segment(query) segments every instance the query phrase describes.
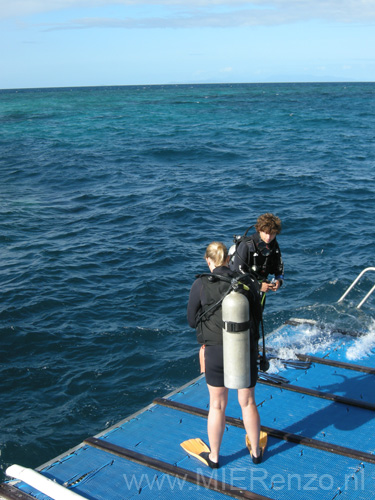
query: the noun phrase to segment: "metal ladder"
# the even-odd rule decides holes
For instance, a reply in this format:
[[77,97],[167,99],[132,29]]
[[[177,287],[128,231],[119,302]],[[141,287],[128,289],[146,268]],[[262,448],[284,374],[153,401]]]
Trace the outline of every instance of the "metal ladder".
[[[357,277],[342,296],[338,301],[338,303],[342,301],[350,291],[356,284],[365,273],[369,271],[375,271],[375,267],[368,267],[363,270]],[[357,306],[358,310],[359,309],[375,290],[375,284],[367,294]]]

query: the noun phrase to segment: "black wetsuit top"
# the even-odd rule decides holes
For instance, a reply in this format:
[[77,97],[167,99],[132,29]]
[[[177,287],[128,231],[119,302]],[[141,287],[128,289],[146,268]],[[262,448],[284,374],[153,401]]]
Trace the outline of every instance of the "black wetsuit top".
[[[223,341],[222,338],[221,300],[230,289],[230,283],[219,279],[211,281],[209,275],[204,275],[197,278],[193,284],[190,292],[187,313],[188,323],[192,328],[196,328],[198,341],[199,343],[207,345],[221,345]],[[259,335],[259,326],[261,314],[259,287],[257,281],[252,277],[242,276],[244,283],[249,287],[249,291],[243,291],[249,301],[250,307],[250,333],[252,338],[258,341]],[[213,275],[222,275],[229,278],[241,276],[237,271],[231,271],[227,266],[221,266],[213,269]]]
[[235,271],[239,271],[243,273],[254,272],[260,280],[266,279],[269,274],[273,274],[278,279],[282,282],[284,278],[284,267],[279,246],[275,238],[270,244],[265,244],[261,239],[259,233],[255,233],[249,237],[245,237],[239,244],[234,255],[230,268]]

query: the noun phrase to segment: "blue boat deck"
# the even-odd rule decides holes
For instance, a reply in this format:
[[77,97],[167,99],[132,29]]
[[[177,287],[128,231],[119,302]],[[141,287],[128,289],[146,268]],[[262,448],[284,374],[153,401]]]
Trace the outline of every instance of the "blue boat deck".
[[[155,400],[153,404],[95,437],[90,438],[73,450],[38,469],[42,475],[53,480],[86,499],[96,500],[159,499],[189,499],[194,498],[219,500],[228,498],[322,500],[372,499],[375,486],[375,354],[371,352],[362,360],[348,362],[346,354],[359,338],[340,333],[322,351],[305,352],[298,357],[309,365],[297,367],[287,364],[281,374],[260,379],[256,388],[256,398],[263,428],[268,434],[268,443],[263,462],[259,465],[252,464],[245,443],[245,436],[236,391],[229,391],[226,428],[221,449],[219,470],[211,470],[185,452],[179,444],[184,440],[199,437],[207,443],[207,418],[209,398],[204,377],[200,377],[166,397]],[[27,500],[35,499],[46,500],[51,498],[21,481],[11,481],[0,486],[0,498]],[[277,347],[277,339],[303,335],[304,322],[292,323],[281,326],[272,336]]]

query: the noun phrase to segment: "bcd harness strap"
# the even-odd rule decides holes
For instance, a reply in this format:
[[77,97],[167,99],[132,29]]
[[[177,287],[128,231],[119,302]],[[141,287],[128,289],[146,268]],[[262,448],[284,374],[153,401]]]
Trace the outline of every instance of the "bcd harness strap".
[[223,326],[226,331],[231,333],[235,333],[242,332],[246,330],[250,329],[250,321],[246,321],[246,322],[239,323],[233,322],[223,322]]
[[[202,313],[199,316],[196,320],[196,324],[209,312],[219,306],[227,295],[233,290],[235,291],[239,288],[243,288],[245,290],[249,290],[248,286],[237,279],[236,278],[228,277],[222,275],[216,274],[202,273],[204,274],[197,275],[197,278],[202,277],[206,277],[212,282],[219,281],[223,281],[229,283],[230,287],[229,285],[227,292],[220,298],[220,300],[215,303]],[[241,329],[237,331],[242,331]]]

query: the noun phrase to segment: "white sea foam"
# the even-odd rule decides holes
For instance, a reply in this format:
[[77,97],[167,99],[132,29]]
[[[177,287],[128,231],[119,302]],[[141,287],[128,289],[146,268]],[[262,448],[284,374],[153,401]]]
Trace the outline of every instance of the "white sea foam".
[[285,369],[284,365],[280,359],[271,359],[269,368],[267,371],[267,373],[271,374],[275,374]]
[[370,327],[368,332],[364,335],[355,340],[353,344],[347,349],[346,356],[347,360],[357,360],[365,357],[370,355],[375,349],[375,320]]
[[267,343],[269,347],[277,350],[280,357],[284,358],[295,359],[297,353],[307,353],[312,354],[321,351],[326,351],[342,339],[342,335],[336,332],[332,332],[314,325],[302,325],[297,331],[286,334],[281,332],[269,338]]
[[268,373],[276,373],[283,370],[284,366],[282,360],[297,360],[297,354],[314,354],[318,352],[326,352],[336,347],[346,340],[341,333],[331,331],[315,324],[302,324],[297,330],[286,333],[282,331],[270,336],[267,340],[267,346],[277,358],[271,359]]
[[327,352],[332,350],[349,342],[350,344],[346,351],[346,358],[350,361],[358,360],[366,357],[375,352],[375,320],[373,320],[366,334],[360,336],[354,339],[339,333],[315,324],[302,324],[297,330],[286,333],[282,331],[276,332],[267,339],[267,346],[276,358],[270,360],[270,366],[269,373],[276,373],[283,370],[284,366],[281,360],[290,360],[297,359],[297,354],[309,354],[313,355],[319,352]]

